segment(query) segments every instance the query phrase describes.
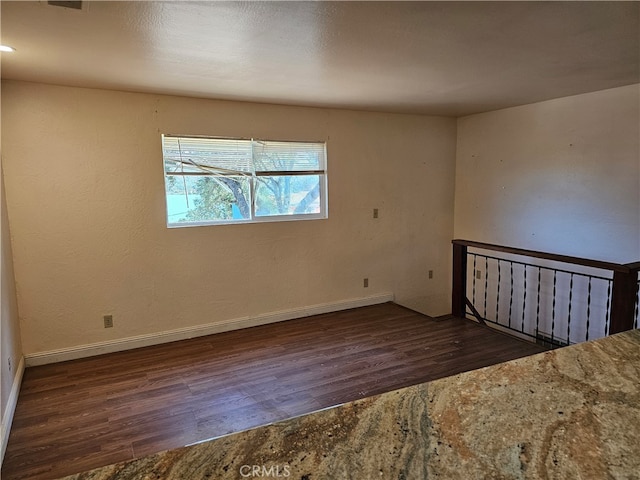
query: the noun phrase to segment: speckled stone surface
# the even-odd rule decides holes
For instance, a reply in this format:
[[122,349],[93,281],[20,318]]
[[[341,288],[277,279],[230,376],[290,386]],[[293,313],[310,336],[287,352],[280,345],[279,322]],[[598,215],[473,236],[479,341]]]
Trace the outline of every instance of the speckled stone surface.
[[368,398],[311,414],[202,443],[70,476],[66,480],[93,479],[174,479],[179,480],[263,478],[336,479],[640,479],[640,329],[603,339],[541,354]]

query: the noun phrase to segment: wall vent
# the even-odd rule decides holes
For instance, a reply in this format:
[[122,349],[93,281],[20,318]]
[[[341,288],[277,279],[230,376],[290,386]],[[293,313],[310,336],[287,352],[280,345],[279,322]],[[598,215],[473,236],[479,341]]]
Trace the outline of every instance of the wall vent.
[[81,1],[48,1],[48,5],[68,8],[80,10],[82,10],[83,6],[83,2]]

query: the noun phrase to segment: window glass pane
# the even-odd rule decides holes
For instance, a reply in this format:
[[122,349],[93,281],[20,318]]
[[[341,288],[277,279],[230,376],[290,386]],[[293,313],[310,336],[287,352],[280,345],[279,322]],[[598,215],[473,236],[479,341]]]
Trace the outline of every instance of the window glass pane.
[[321,213],[320,202],[320,187],[321,175],[284,175],[282,176],[264,176],[256,177],[256,200],[255,211],[257,217],[280,215],[311,214]]
[[172,175],[166,177],[168,224],[174,223],[241,220],[250,218],[249,181],[247,177],[233,176],[190,176]]
[[325,160],[325,151],[324,144],[318,143],[282,142],[262,141],[254,141],[254,147],[255,169],[257,172],[264,171],[287,171],[324,170]]
[[182,221],[186,221],[186,217],[190,210],[195,209],[195,200],[199,197],[193,188],[192,177],[187,177],[172,175],[167,175],[165,179],[167,210],[167,215],[168,223],[176,223]]

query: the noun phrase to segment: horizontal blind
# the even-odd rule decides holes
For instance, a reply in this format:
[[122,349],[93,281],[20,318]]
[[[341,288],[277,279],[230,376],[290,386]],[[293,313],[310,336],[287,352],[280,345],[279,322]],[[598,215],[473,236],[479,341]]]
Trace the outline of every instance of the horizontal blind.
[[173,136],[165,135],[163,139],[163,151],[165,162],[165,172],[173,173],[203,172],[222,175],[250,174],[254,172],[293,173],[324,173],[326,162],[325,144],[321,142],[293,142],[214,138]]
[[301,172],[308,171],[313,172],[324,171],[326,162],[325,153],[325,143],[268,141],[254,140],[254,160],[256,172]]
[[170,172],[182,172],[203,171],[215,174],[250,174],[252,170],[252,145],[250,140],[191,137],[163,136],[163,151],[165,162],[165,171]]

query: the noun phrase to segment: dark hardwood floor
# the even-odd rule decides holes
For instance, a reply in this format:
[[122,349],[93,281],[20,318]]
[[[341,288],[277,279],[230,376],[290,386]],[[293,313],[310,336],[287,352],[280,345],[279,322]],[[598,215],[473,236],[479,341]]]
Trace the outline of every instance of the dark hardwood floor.
[[453,318],[437,321],[391,303],[387,303],[189,340],[51,365],[28,368],[25,373],[2,470],[2,479],[50,479],[192,443],[284,419],[353,400],[540,352],[543,348],[513,338],[468,320]]

